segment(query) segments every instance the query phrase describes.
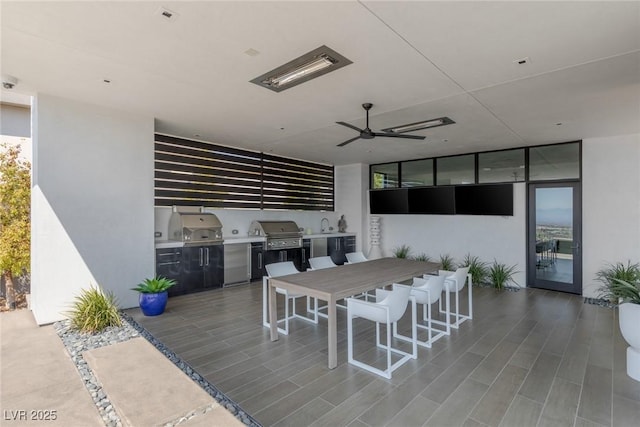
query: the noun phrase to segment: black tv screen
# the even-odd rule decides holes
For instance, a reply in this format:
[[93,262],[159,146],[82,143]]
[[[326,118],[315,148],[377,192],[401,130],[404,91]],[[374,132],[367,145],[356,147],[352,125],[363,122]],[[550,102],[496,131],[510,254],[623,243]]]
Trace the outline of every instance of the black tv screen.
[[409,188],[408,193],[408,199],[409,213],[414,214],[455,214],[455,187],[451,186],[439,187]]
[[387,189],[383,190],[369,190],[370,202],[370,214],[404,214],[408,213],[408,200],[407,189]]
[[455,187],[455,214],[478,215],[490,215],[513,216],[513,184],[482,184],[480,185],[460,185]]

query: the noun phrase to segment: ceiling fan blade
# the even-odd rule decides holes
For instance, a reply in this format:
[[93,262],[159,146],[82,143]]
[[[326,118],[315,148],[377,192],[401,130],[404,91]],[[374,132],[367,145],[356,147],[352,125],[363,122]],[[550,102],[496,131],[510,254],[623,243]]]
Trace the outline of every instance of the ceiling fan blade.
[[411,135],[404,134],[386,133],[375,132],[374,134],[375,136],[386,137],[399,138],[412,139],[423,140],[426,138],[425,136]]
[[343,142],[343,143],[337,145],[338,147],[342,147],[358,139],[360,139],[360,136],[356,136],[358,137],[355,137]]
[[363,130],[359,128],[355,127],[355,126],[345,122],[336,122],[336,123],[350,128],[359,132],[363,132]]

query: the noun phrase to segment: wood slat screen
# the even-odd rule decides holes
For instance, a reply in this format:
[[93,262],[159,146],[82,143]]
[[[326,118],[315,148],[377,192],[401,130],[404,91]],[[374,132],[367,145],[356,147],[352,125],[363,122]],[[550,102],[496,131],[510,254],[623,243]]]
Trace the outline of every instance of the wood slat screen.
[[334,171],[332,166],[297,160],[203,142],[156,134],[155,141],[155,206],[200,206],[222,208],[301,210],[334,210]]

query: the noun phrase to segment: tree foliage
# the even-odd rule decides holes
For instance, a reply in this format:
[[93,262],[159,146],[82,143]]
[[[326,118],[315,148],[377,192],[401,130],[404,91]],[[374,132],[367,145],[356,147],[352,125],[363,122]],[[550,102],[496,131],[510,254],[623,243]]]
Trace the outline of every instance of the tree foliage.
[[31,184],[30,171],[31,167],[30,163],[20,159],[20,147],[4,144],[0,145],[0,270],[6,282],[6,300],[8,306],[13,306],[15,295],[13,287],[13,277],[20,275],[25,271],[29,271],[30,263],[30,198]]

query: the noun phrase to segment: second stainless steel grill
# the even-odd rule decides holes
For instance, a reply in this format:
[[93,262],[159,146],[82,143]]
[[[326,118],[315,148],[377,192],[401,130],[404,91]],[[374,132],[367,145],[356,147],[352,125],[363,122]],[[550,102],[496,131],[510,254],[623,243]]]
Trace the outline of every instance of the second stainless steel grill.
[[273,250],[297,248],[302,248],[302,234],[294,221],[268,221],[256,220],[251,223],[249,231],[249,235],[256,236],[264,236],[267,238],[266,243],[266,250]]

